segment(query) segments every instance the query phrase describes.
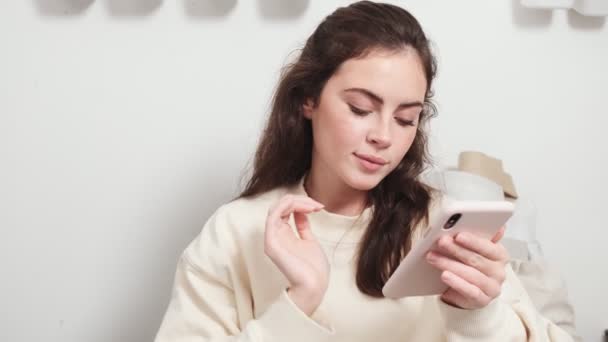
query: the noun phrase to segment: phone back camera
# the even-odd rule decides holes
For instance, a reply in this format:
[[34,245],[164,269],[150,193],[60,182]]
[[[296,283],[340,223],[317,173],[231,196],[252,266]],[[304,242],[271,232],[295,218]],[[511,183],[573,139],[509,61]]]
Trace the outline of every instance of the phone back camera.
[[445,229],[449,229],[453,227],[461,217],[462,215],[459,213],[458,213],[451,216],[444,225],[443,228]]

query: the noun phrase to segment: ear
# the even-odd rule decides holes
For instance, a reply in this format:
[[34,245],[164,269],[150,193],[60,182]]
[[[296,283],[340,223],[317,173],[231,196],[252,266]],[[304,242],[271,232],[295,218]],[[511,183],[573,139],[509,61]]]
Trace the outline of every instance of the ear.
[[312,99],[307,99],[302,106],[302,114],[303,114],[305,118],[310,119],[308,120],[312,119],[312,115],[314,108],[314,103]]

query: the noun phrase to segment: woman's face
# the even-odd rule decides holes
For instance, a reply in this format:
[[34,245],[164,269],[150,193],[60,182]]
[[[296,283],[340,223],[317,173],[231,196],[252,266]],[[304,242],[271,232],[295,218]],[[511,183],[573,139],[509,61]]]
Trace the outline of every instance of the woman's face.
[[414,140],[425,95],[427,84],[422,65],[417,53],[412,49],[405,49],[398,52],[375,51],[362,58],[350,59],[343,63],[327,82],[321,93],[317,106],[310,101],[304,105],[304,115],[312,120],[313,136],[313,168],[320,170],[331,179],[341,180],[353,188],[360,190],[368,190],[374,187],[397,166],[404,157]]

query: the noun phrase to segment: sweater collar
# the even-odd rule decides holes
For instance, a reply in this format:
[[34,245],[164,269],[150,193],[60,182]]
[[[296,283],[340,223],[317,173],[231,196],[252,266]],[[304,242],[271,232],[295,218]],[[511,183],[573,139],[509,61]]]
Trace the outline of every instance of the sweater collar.
[[[316,212],[311,213],[307,215],[313,233],[319,240],[332,243],[351,244],[357,244],[362,237],[372,217],[372,207],[368,207],[363,210],[361,214],[354,216],[349,216],[333,213],[322,209]],[[309,197],[304,187],[304,181],[307,176],[303,176],[295,186],[290,189],[290,193]]]

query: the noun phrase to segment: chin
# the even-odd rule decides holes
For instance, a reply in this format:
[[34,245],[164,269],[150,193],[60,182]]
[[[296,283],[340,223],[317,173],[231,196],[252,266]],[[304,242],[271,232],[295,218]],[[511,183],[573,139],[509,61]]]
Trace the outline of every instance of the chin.
[[363,173],[358,170],[353,170],[355,171],[350,172],[348,176],[344,179],[347,184],[353,188],[362,191],[368,191],[372,189],[378,185],[386,175],[381,173],[375,174],[367,174]]

